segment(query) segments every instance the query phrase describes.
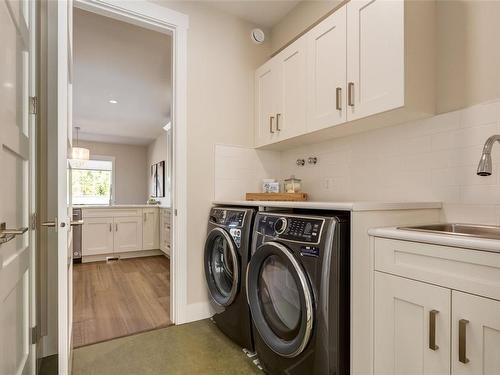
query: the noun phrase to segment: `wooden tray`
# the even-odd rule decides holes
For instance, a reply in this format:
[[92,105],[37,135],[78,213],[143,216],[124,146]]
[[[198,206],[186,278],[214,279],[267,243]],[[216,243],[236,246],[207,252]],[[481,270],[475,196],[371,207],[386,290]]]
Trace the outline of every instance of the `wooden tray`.
[[246,200],[249,201],[307,201],[308,198],[306,193],[246,193]]

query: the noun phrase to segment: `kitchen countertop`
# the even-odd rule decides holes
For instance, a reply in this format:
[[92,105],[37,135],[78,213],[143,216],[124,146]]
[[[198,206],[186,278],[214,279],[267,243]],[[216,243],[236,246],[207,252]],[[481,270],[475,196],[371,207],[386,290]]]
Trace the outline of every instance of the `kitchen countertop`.
[[488,251],[500,253],[500,240],[489,239],[469,236],[459,236],[451,234],[447,234],[433,233],[400,229],[396,227],[388,227],[384,228],[378,228],[370,229],[368,232],[371,236],[392,239],[438,245],[463,248],[477,250]]
[[441,202],[378,202],[374,201],[342,202],[333,202],[307,201],[303,202],[275,201],[232,201],[216,200],[212,202],[215,205],[244,206],[259,207],[292,208],[300,208],[309,209],[328,210],[351,211],[371,211],[394,210],[419,209],[439,209],[443,206]]
[[133,208],[150,208],[155,207],[162,208],[166,208],[170,209],[170,207],[163,206],[159,205],[137,204],[121,204],[117,205],[73,205],[73,208],[90,208],[94,209],[97,208],[104,209],[108,209]]

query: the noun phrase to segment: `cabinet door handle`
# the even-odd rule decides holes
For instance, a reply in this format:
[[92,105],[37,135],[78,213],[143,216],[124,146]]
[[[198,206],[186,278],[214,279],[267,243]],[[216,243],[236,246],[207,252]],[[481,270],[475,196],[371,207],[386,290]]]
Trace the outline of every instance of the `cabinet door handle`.
[[282,130],[279,127],[279,120],[281,116],[280,112],[279,114],[278,112],[276,115],[276,129],[278,132]]
[[342,92],[342,88],[341,87],[337,87],[336,90],[336,109],[340,111],[341,109],[342,111],[341,96]]
[[118,231],[118,225],[116,222],[115,227],[115,231]]
[[109,223],[109,232],[112,232],[112,223]]
[[144,220],[145,223],[147,220],[147,213],[145,213],[143,214]]
[[439,347],[436,343],[436,317],[439,312],[440,311],[435,310],[431,310],[429,313],[429,348],[434,351],[439,349]]
[[348,105],[352,107],[354,107],[354,84],[353,82],[349,82],[348,85]]
[[459,322],[459,361],[464,364],[468,364],[469,360],[466,355],[466,331],[467,325],[469,321],[465,319],[460,319]]
[[273,124],[274,116],[270,116],[269,124],[270,128],[270,133],[273,134],[274,132],[273,128]]

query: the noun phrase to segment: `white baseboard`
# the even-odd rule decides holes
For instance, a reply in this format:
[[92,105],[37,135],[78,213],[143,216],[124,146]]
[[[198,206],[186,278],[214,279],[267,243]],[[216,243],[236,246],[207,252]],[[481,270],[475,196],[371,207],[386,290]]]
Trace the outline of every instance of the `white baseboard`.
[[186,315],[186,319],[185,323],[206,319],[211,317],[215,313],[209,301],[206,302],[202,302],[190,304],[186,306],[187,313]]

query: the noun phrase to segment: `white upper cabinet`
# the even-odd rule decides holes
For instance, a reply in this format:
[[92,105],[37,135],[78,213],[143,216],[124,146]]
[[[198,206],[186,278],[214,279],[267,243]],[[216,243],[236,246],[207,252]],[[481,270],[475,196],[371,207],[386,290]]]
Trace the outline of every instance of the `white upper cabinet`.
[[289,142],[283,141],[303,135],[298,142],[316,142],[431,116],[435,111],[435,1],[394,0],[351,0],[316,25],[298,39],[282,50],[256,71],[256,112],[255,139],[257,147],[280,142],[280,147],[297,144],[296,140]]
[[336,125],[346,121],[346,36],[346,7],[343,7],[313,28],[307,35],[307,131],[313,131]]
[[348,120],[354,120],[374,114],[404,106],[405,102],[404,92],[405,84],[405,39],[404,10],[405,4],[403,0],[357,0],[347,3],[347,50]]
[[280,140],[296,136],[305,132],[307,128],[306,123],[306,108],[305,104],[306,98],[306,39],[302,37],[285,49],[275,57],[275,61],[277,70],[278,86],[277,96],[276,121],[276,140]]
[[450,375],[450,362],[449,358],[450,346],[451,291],[448,289],[379,272],[375,272],[375,292],[374,321],[375,330],[374,335],[374,348],[375,352],[374,375],[398,375],[402,374],[413,375]]
[[278,101],[277,97],[278,89],[278,71],[276,61],[272,59],[257,70],[255,76],[255,119],[256,123],[255,132],[255,139],[256,145],[264,145],[273,142],[277,134],[276,125],[276,121],[277,105]]
[[500,302],[493,300],[464,293],[453,291],[452,306],[453,313],[452,326],[452,375],[500,374]]

